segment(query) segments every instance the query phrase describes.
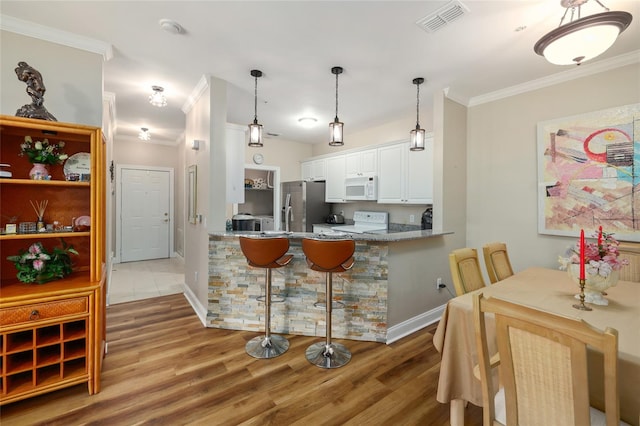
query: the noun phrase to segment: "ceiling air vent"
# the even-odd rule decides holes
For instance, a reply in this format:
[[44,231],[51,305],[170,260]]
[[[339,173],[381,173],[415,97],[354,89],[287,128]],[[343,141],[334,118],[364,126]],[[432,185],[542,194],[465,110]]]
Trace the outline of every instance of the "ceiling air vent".
[[453,21],[461,17],[470,11],[468,8],[457,0],[453,0],[446,5],[427,16],[416,21],[416,24],[428,33],[434,33]]

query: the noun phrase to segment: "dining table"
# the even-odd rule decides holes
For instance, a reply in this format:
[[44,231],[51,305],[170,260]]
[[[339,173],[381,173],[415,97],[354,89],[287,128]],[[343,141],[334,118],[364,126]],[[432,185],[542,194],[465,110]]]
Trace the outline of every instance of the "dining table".
[[[436,400],[441,403],[450,403],[450,425],[462,426],[464,422],[464,409],[467,403],[482,407],[482,392],[480,382],[473,374],[473,368],[478,362],[474,328],[472,295],[480,291],[487,297],[495,297],[558,315],[584,321],[600,330],[610,327],[618,330],[618,382],[621,419],[634,426],[639,426],[640,418],[640,282],[620,281],[605,291],[608,305],[585,304],[593,310],[578,310],[572,306],[581,302],[574,297],[580,293],[580,288],[565,271],[539,267],[530,267],[496,283],[451,299],[446,305],[433,338],[434,346],[442,354]],[[589,349],[588,357],[590,402],[595,408],[604,409],[602,353]],[[489,350],[496,352],[495,331],[489,330]]]

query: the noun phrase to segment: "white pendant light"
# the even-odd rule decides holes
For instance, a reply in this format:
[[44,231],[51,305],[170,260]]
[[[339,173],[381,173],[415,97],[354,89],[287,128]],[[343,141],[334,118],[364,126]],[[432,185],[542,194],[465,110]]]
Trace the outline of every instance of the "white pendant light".
[[331,68],[332,75],[333,73],[336,77],[336,114],[333,122],[329,124],[330,137],[329,144],[331,146],[340,146],[344,145],[343,136],[343,123],[339,121],[338,116],[338,75],[343,72],[343,68],[338,66]]
[[250,74],[254,77],[255,81],[254,92],[254,118],[253,123],[249,124],[249,147],[262,147],[263,145],[262,141],[263,127],[262,125],[258,123],[257,116],[257,79],[262,76],[262,72],[259,70],[251,70]]
[[420,78],[413,79],[413,84],[415,84],[417,89],[416,116],[416,125],[415,129],[412,129],[410,133],[410,151],[420,151],[425,149],[425,130],[420,128],[419,121],[419,86],[424,82],[424,78]]
[[[558,65],[580,64],[596,57],[608,50],[615,42],[618,36],[628,27],[632,20],[632,16],[629,12],[618,11],[610,12],[599,0],[595,1],[607,11],[585,17],[580,16],[582,5],[589,0],[561,0],[561,5],[566,8],[558,27],[541,38],[534,46],[534,51],[538,54],[545,57],[549,62]],[[570,21],[563,25],[565,18],[569,12],[571,8]]]
[[149,103],[154,106],[159,107],[165,107],[167,104],[167,100],[164,94],[164,88],[160,86],[152,86],[153,93],[149,97]]

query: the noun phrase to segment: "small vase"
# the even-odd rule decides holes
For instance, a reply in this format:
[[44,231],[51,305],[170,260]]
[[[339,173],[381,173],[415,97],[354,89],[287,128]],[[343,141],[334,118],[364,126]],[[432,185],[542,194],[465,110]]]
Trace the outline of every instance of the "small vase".
[[29,173],[30,179],[35,180],[48,180],[49,178],[49,173],[47,168],[45,164],[39,163],[34,163],[32,168]]
[[[606,298],[603,297],[603,293],[609,288],[617,285],[619,278],[619,270],[612,270],[609,275],[605,277],[598,275],[589,274],[587,273],[585,277],[585,286],[584,290],[585,296],[585,302],[600,305],[607,306],[609,302]],[[569,275],[575,283],[579,284],[579,264],[570,264],[567,270]],[[579,298],[578,294],[575,298]]]

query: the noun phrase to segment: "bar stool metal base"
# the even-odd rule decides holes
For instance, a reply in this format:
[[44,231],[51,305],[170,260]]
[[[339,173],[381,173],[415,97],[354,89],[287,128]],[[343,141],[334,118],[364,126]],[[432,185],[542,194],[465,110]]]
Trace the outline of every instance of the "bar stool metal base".
[[306,349],[306,357],[309,362],[319,367],[329,369],[342,367],[350,361],[351,357],[351,353],[344,345],[334,342],[328,345],[322,341],[317,343],[313,344]]
[[285,338],[279,335],[271,335],[269,336],[259,336],[252,339],[245,346],[246,351],[250,356],[261,359],[267,359],[274,358],[281,355],[287,351],[289,347],[289,341]]

